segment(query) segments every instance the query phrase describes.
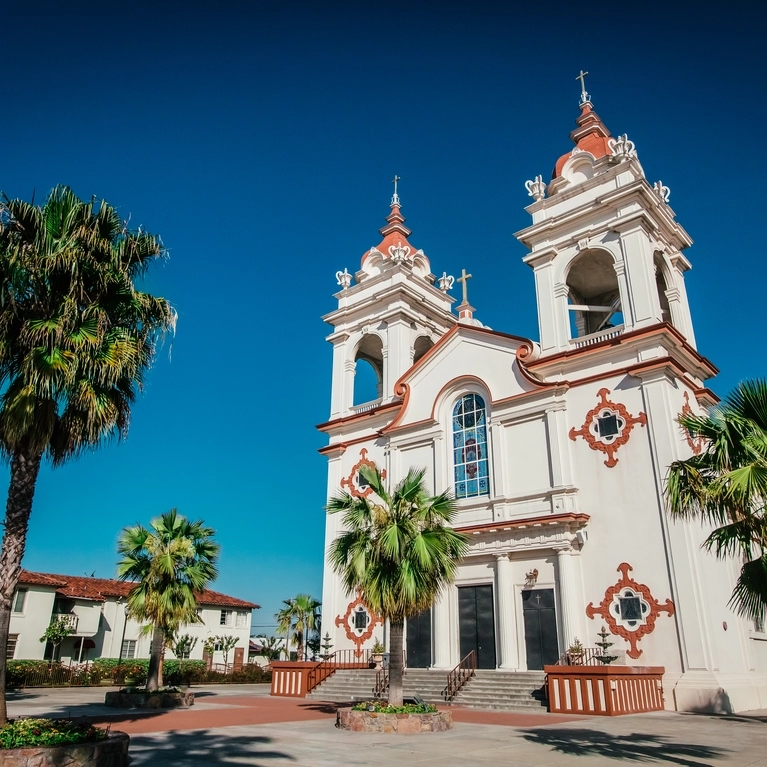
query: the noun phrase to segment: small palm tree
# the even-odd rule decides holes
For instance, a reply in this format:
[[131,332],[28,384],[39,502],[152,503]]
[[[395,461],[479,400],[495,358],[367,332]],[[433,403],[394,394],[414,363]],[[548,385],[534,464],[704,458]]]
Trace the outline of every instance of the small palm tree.
[[297,659],[306,661],[307,651],[307,642],[310,632],[319,630],[321,625],[320,608],[322,603],[307,594],[299,594],[294,598],[283,600],[284,608],[274,616],[278,623],[278,631],[286,635],[286,648],[295,643],[297,650]]
[[377,468],[364,466],[359,470],[379,500],[355,497],[344,491],[332,499],[327,506],[329,513],[342,513],[345,530],[331,545],[328,559],[349,593],[359,590],[367,608],[390,622],[389,704],[402,706],[403,640],[405,620],[431,606],[437,597],[454,579],[458,561],[468,550],[468,539],[451,528],[456,513],[454,500],[447,491],[433,497],[429,496],[424,483],[425,470],[412,468],[390,495]]
[[190,522],[173,509],[150,522],[150,529],[137,525],[123,529],[118,544],[118,552],[122,557],[118,564],[119,579],[137,582],[128,594],[128,612],[136,621],[147,622],[152,635],[147,685],[147,690],[155,690],[162,686],[162,660],[166,644],[170,645],[181,623],[198,622],[196,597],[217,575],[216,562],[220,547],[213,539],[214,531],[200,521]]
[[666,493],[670,511],[675,517],[700,519],[703,523],[715,527],[702,545],[719,557],[738,557],[743,563],[730,603],[740,614],[759,622],[764,622],[767,604],[767,380],[741,382],[722,404],[706,415],[686,414],[678,421],[691,437],[702,440],[704,448],[700,454],[672,464],[669,470]]
[[19,578],[34,493],[41,462],[47,456],[55,467],[114,436],[127,434],[131,406],[149,368],[158,338],[175,324],[175,314],[168,301],[138,290],[134,283],[145,275],[152,262],[166,254],[160,239],[144,231],[130,231],[112,206],[93,200],[84,203],[67,187],[55,187],[42,206],[3,198],[0,205],[0,451],[10,462],[10,478],[0,562],[0,725],[6,722],[5,688],[6,650],[13,594]]

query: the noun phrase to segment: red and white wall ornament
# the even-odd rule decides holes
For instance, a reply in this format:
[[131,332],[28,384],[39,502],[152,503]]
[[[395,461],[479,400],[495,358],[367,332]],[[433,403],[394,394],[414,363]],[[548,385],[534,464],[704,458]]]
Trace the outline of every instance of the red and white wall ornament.
[[633,427],[637,424],[645,426],[648,419],[643,411],[637,416],[632,416],[623,404],[613,402],[608,399],[609,389],[603,388],[596,394],[600,399],[599,403],[588,412],[581,428],[577,430],[573,427],[569,433],[570,439],[574,441],[580,436],[587,442],[591,449],[603,452],[607,455],[606,466],[612,468],[619,462],[615,454],[620,447],[628,442]]
[[359,591],[356,598],[348,604],[345,614],[335,618],[335,625],[344,628],[347,638],[355,644],[355,656],[359,658],[363,655],[362,645],[372,637],[375,626],[382,624],[381,619],[372,612],[365,604]]
[[[359,469],[363,466],[369,466],[375,468],[377,464],[366,457],[368,452],[366,448],[360,449],[360,460],[353,466],[349,475],[340,481],[340,485],[347,488],[350,495],[360,498],[367,498],[373,491],[361,475]],[[386,469],[382,469],[380,473],[381,479],[386,479]]]
[[[687,442],[694,455],[698,455],[703,451],[704,441],[702,437],[695,437],[690,434],[688,430],[683,428],[683,432]],[[684,397],[685,403],[682,408],[681,415],[695,415],[690,405],[688,392],[684,391]]]
[[597,615],[601,615],[609,627],[611,632],[625,639],[630,645],[627,655],[633,659],[639,658],[643,651],[636,647],[642,637],[652,632],[657,618],[661,612],[666,612],[669,617],[674,615],[675,609],[673,602],[668,598],[662,605],[652,595],[649,588],[629,577],[629,572],[634,569],[627,563],[621,563],[617,569],[623,576],[616,583],[607,588],[602,602],[596,607],[591,602],[586,609],[587,616],[592,619]]

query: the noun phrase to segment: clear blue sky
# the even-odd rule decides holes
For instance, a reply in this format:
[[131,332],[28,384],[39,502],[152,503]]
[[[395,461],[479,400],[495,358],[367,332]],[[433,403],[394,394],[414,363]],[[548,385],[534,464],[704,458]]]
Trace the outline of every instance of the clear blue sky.
[[82,196],[103,196],[139,225],[161,235],[172,257],[153,273],[150,288],[169,298],[179,310],[178,335],[160,355],[133,418],[129,438],[40,477],[24,565],[31,569],[108,576],[114,573],[116,535],[124,525],[148,519],[173,506],[216,527],[223,549],[217,589],[262,603],[253,624],[271,624],[280,600],[302,591],[321,596],[326,461],[316,452],[324,441],[313,425],[328,418],[331,351],[320,315],[334,308],[335,270],[357,270],[361,254],[378,240],[396,172],[413,244],[426,250],[435,273],[472,271],[471,300],[481,320],[498,330],[537,337],[533,279],[512,233],[527,225],[525,181],[540,173],[548,179],[555,160],[569,148],[580,89],[574,75],[586,68],[595,108],[614,134],[628,132],[651,181],[660,179],[671,188],[671,204],[693,239],[688,287],[700,350],[723,370],[711,387],[723,394],[741,378],[765,375],[764,253],[766,78],[763,36],[767,12],[753,3],[664,2],[602,5],[548,2],[518,10],[515,3],[220,3],[171,2],[116,4],[13,3],[3,9],[0,188],[11,197],[42,197],[55,184],[66,183]]

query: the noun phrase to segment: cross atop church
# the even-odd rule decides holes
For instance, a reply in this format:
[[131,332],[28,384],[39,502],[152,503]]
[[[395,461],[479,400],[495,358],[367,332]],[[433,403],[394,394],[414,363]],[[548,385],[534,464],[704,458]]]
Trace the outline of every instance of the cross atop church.
[[585,86],[585,78],[589,73],[588,71],[584,72],[581,68],[579,75],[574,79],[580,80],[581,86],[581,91],[580,104],[582,105],[590,101],[590,96],[587,92]]
[[468,296],[467,285],[468,279],[472,278],[472,274],[467,274],[465,269],[462,269],[461,277],[457,278],[458,282],[462,283],[463,297],[462,304],[468,304]]
[[391,205],[400,205],[400,200],[398,194],[398,181],[402,179],[396,174],[392,181],[394,187],[394,191],[391,202]]

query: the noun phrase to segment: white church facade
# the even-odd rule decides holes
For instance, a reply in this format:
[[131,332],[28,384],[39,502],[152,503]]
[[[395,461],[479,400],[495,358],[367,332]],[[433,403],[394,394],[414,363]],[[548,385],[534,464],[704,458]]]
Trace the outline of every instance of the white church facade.
[[[632,141],[611,136],[584,91],[571,150],[559,159],[548,185],[540,176],[528,183],[530,226],[515,235],[529,251],[524,260],[534,271],[540,336],[538,342],[483,327],[466,299],[466,273],[461,280],[464,299],[453,313],[452,277],[435,278],[426,254],[411,244],[396,189],[381,242],[364,253],[359,271],[338,273],[338,307],[324,318],[332,327],[333,367],[331,418],[319,427],[328,437],[328,497],[343,489],[359,495],[370,492],[358,475],[360,464],[373,461],[393,484],[412,466],[426,468],[431,491],[453,490],[459,510],[456,527],[470,536],[470,552],[460,563],[456,581],[430,610],[406,623],[407,665],[449,670],[474,649],[479,667],[508,672],[538,669],[555,662],[576,638],[592,647],[603,624],[628,664],[664,666],[666,706],[679,709],[742,710],[767,706],[767,633],[727,608],[738,563],[717,561],[699,548],[705,532],[697,525],[672,521],[664,507],[664,481],[669,464],[702,449],[682,432],[675,419],[688,408],[698,413],[718,400],[704,384],[717,370],[697,349],[683,278],[690,264],[683,252],[693,243],[670,209],[668,188],[647,181]],[[361,652],[387,632],[356,595],[347,593],[326,563],[323,592],[324,631],[330,631],[334,648]],[[354,405],[355,369],[363,360],[377,372],[379,395],[375,401]],[[339,535],[340,516],[326,516],[326,547]]]

